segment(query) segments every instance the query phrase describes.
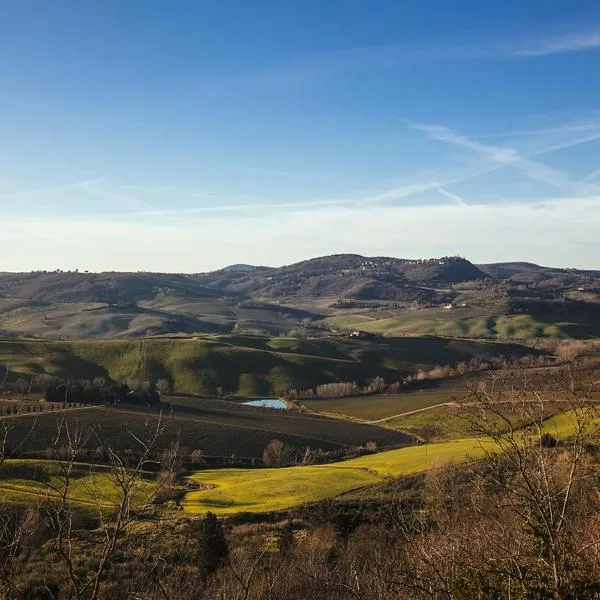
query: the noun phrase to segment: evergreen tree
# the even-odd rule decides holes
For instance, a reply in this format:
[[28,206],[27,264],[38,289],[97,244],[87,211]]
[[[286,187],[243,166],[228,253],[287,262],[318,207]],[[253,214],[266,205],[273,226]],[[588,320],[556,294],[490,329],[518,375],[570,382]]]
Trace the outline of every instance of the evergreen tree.
[[293,549],[295,541],[294,534],[294,528],[293,523],[290,518],[285,525],[281,527],[278,531],[277,540],[277,545],[280,552],[285,553],[289,552]]
[[226,563],[229,552],[228,544],[223,531],[221,523],[213,513],[208,512],[200,524],[199,535],[199,566],[201,570],[207,574],[213,573],[221,566]]

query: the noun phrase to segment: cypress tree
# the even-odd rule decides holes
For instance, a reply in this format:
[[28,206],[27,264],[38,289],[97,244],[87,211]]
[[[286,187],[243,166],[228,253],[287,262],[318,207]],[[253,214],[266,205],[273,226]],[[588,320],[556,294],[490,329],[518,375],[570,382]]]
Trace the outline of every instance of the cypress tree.
[[209,574],[215,571],[221,566],[226,563],[229,552],[228,544],[224,534],[222,526],[218,519],[212,512],[208,512],[201,522],[199,532],[199,567],[205,574]]

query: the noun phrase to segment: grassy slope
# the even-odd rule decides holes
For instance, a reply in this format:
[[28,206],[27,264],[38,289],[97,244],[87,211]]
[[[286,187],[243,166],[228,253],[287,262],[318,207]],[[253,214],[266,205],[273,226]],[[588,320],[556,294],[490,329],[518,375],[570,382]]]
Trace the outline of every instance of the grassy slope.
[[230,514],[240,512],[266,512],[285,509],[298,504],[316,501],[346,493],[357,488],[380,483],[387,477],[395,477],[422,472],[438,462],[454,462],[464,460],[469,456],[481,456],[482,451],[476,440],[471,439],[438,444],[415,446],[359,458],[332,465],[323,465],[251,471],[240,469],[200,471],[190,478],[198,484],[209,488],[188,493],[184,501],[184,508],[191,513],[199,513],[210,510],[218,514]]
[[[10,459],[3,462],[0,472],[0,494],[3,500],[18,503],[28,503],[32,500],[56,500],[64,485],[59,464],[53,461]],[[96,500],[105,509],[117,504],[121,499],[120,492],[111,478],[110,469],[101,466],[77,463],[72,471],[69,498],[76,505],[93,508],[97,507]],[[156,485],[152,479],[138,482],[134,495],[134,503],[143,504],[153,495]]]
[[304,400],[302,404],[312,411],[367,421],[381,419],[402,413],[417,410],[450,401],[454,394],[447,391],[419,392],[397,394],[384,394],[335,399],[311,400]]
[[2,330],[20,336],[31,336],[52,339],[135,338],[159,334],[197,334],[238,330],[256,331],[274,335],[289,331],[298,325],[299,316],[266,305],[253,308],[244,308],[237,299],[208,297],[183,297],[159,294],[156,298],[126,305],[109,305],[103,302],[85,301],[55,302],[43,302],[35,300],[0,298],[0,317]]
[[327,323],[335,327],[356,328],[366,331],[391,335],[433,335],[478,338],[505,338],[528,339],[543,337],[572,338],[586,338],[600,336],[600,324],[595,321],[584,321],[576,323],[567,321],[543,319],[527,314],[508,315],[492,313],[475,317],[470,309],[445,310],[441,309],[424,309],[422,310],[408,310],[393,316],[380,316],[375,313],[337,316],[328,318]]
[[402,431],[408,432],[414,435],[430,441],[444,441],[463,438],[473,435],[469,423],[456,409],[445,407],[437,407],[429,410],[389,420],[385,422],[385,426]]
[[[417,445],[350,460],[337,464],[249,471],[245,469],[211,470],[197,472],[191,478],[195,483],[206,488],[188,493],[183,501],[184,509],[191,513],[202,513],[209,510],[219,514],[232,514],[240,512],[266,512],[286,509],[298,504],[317,501],[341,495],[361,487],[382,483],[388,477],[400,477],[423,472],[436,465],[459,462],[482,457],[487,452],[493,452],[495,448],[491,441],[478,438],[470,438],[431,444]],[[546,420],[544,429],[559,437],[567,438],[574,433],[574,420],[572,414],[564,413]]]
[[271,338],[225,335],[211,335],[186,339],[153,338],[131,341],[60,342],[11,340],[0,341],[0,364],[9,366],[13,374],[47,373],[90,379],[97,376],[109,377],[116,380],[169,378],[181,390],[212,396],[219,385],[231,393],[248,396],[279,393],[291,387],[307,388],[330,381],[353,380],[363,383],[367,378],[380,375],[391,381],[422,366],[444,363],[454,363],[476,356],[524,354],[530,350],[518,345],[439,338],[413,338],[360,340],[338,339],[301,340],[293,338]]

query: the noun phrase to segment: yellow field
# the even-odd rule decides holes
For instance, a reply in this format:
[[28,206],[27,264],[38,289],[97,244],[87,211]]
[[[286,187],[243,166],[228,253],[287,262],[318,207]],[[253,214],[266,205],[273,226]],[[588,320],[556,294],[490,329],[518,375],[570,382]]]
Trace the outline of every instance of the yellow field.
[[[544,422],[543,430],[553,435],[554,437],[564,439],[574,436],[577,430],[577,420],[573,411],[565,411],[551,417]],[[594,405],[578,411],[583,420],[586,425],[584,429],[586,433],[592,434],[596,434],[600,433],[598,430],[600,423],[600,414],[597,406]]]
[[[491,440],[480,438],[469,438],[429,444],[417,445],[358,458],[334,464],[250,470],[246,469],[214,469],[196,472],[190,478],[202,488],[187,494],[183,503],[184,509],[191,513],[203,513],[210,510],[216,514],[232,514],[240,512],[266,512],[282,510],[304,503],[317,501],[341,495],[362,487],[380,484],[388,477],[400,477],[424,472],[433,466],[481,458],[487,452],[492,452],[497,448]],[[567,438],[575,433],[575,420],[571,411],[549,418],[544,424],[544,430],[557,437]]]
[[419,445],[362,457],[335,464],[252,470],[245,469],[209,470],[197,472],[190,477],[195,483],[208,488],[188,493],[183,503],[184,509],[192,513],[201,513],[209,510],[217,514],[230,514],[240,512],[266,512],[285,509],[295,505],[341,495],[361,487],[382,483],[388,477],[396,477],[423,472],[435,464],[461,461],[482,456],[484,450],[479,440],[467,439],[435,444]]

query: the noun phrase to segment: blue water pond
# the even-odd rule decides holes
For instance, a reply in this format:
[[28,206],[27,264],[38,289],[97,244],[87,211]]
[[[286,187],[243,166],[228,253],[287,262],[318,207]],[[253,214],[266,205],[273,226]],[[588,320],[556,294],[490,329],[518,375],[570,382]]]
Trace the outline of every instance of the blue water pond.
[[250,406],[254,406],[271,408],[280,409],[287,409],[288,407],[286,403],[279,399],[273,398],[266,398],[264,399],[260,399],[244,402],[243,404]]

